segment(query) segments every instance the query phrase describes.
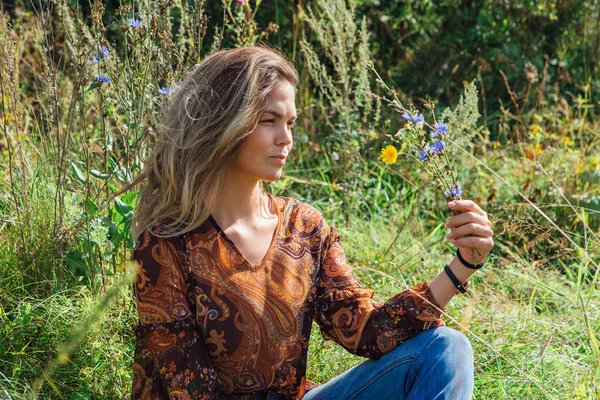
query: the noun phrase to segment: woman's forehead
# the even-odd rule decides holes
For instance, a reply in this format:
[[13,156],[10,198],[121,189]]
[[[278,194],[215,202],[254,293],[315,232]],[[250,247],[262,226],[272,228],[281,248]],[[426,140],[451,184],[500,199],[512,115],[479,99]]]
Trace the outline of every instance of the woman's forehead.
[[294,86],[287,82],[283,82],[276,85],[268,96],[266,105],[262,113],[269,113],[279,118],[287,117],[292,118],[296,118],[297,116],[296,112],[295,99],[296,92]]

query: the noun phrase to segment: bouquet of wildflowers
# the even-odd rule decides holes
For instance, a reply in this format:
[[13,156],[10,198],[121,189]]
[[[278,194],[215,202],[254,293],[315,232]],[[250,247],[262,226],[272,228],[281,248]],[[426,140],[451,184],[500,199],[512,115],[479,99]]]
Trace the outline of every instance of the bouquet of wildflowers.
[[389,145],[381,149],[381,160],[387,164],[394,164],[399,154],[407,154],[418,160],[426,171],[443,193],[447,201],[461,198],[463,188],[458,184],[456,170],[452,167],[446,151],[445,137],[448,133],[448,126],[443,122],[437,120],[434,111],[434,102],[428,101],[424,106],[431,110],[433,122],[429,123],[425,121],[425,117],[409,104],[407,108],[399,101],[394,90],[388,87],[375,70],[371,62],[369,66],[377,76],[376,82],[383,87],[392,98],[387,100],[392,108],[399,112],[406,123],[395,135],[387,135],[399,146]]
[[[392,108],[399,112],[406,123],[394,136],[387,135],[392,141],[398,144],[401,153],[405,153],[417,159],[435,183],[443,192],[446,201],[461,200],[462,188],[458,183],[456,170],[451,164],[446,149],[447,145],[444,140],[448,133],[448,125],[442,121],[438,121],[434,112],[435,104],[431,101],[427,101],[424,106],[431,111],[433,122],[432,124],[426,122],[425,117],[421,114],[409,103],[408,108],[404,107],[397,97],[395,91],[387,86],[376,71],[373,64],[369,63],[369,67],[377,76],[376,82],[383,87],[392,98],[387,100]],[[381,150],[381,160],[389,165],[395,163],[399,153],[395,145],[388,145]],[[473,260],[475,251],[480,254],[478,250],[473,250]],[[453,214],[457,214],[461,211],[453,211]]]

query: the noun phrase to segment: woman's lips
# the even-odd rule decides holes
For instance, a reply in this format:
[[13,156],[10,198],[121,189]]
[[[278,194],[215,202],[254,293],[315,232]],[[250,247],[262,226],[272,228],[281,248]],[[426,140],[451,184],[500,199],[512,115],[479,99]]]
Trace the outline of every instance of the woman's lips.
[[286,157],[280,156],[271,157],[271,159],[275,161],[277,163],[283,165],[286,163]]

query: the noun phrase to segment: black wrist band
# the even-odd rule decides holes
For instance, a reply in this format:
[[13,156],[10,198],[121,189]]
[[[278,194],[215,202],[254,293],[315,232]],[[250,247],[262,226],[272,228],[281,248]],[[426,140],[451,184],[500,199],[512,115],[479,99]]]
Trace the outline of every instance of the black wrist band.
[[473,264],[466,262],[466,261],[461,254],[459,249],[457,247],[456,255],[461,263],[468,268],[473,269],[479,269],[484,266],[484,261],[483,261],[479,264]]
[[449,267],[450,266],[446,264],[444,268],[444,271],[450,279],[456,288],[463,294],[467,292],[466,286],[468,286],[468,282],[466,285],[461,284],[457,278]]

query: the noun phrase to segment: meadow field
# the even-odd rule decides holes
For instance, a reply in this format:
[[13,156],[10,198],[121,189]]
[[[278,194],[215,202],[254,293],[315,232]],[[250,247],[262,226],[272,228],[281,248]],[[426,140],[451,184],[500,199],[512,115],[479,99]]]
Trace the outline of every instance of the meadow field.
[[[131,286],[135,275],[129,260],[135,240],[130,231],[140,186],[126,187],[141,171],[161,126],[161,111],[183,77],[208,54],[220,49],[266,44],[281,50],[297,67],[301,80],[296,102],[299,114],[294,145],[281,179],[264,185],[272,194],[297,198],[316,207],[340,232],[345,252],[357,278],[382,302],[411,285],[434,278],[455,252],[443,224],[450,215],[443,194],[415,158],[415,149],[396,140],[407,121],[392,107],[393,99],[448,124],[447,150],[464,198],[476,200],[494,221],[495,247],[484,268],[474,275],[468,295],[455,297],[447,307],[446,324],[468,335],[475,353],[475,399],[600,399],[600,2],[589,0],[487,0],[473,3],[459,0],[386,2],[374,0],[221,0],[95,1],[51,0],[1,2],[0,16],[0,399],[127,399],[131,386],[137,312]],[[323,337],[314,323],[309,351],[308,378],[321,384],[364,360]],[[381,161],[381,149],[393,144],[399,153],[393,163]]]

